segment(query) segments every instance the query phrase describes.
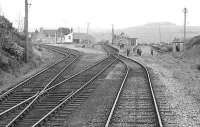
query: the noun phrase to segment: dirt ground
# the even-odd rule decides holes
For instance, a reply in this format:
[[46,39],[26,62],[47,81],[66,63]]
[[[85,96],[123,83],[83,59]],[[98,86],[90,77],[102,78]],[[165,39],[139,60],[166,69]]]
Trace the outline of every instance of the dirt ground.
[[168,54],[164,55],[157,55],[155,56],[145,55],[141,57],[132,55],[131,57],[139,61],[140,61],[152,69],[152,73],[155,73],[152,75],[157,75],[158,79],[153,79],[165,86],[162,88],[165,88],[164,93],[165,94],[167,98],[166,99],[170,108],[175,116],[174,115],[174,120],[177,125],[177,126],[184,127],[199,127],[200,125],[200,85],[199,87],[200,81],[200,71],[196,68],[194,63],[192,63],[186,59],[180,59],[174,58],[171,54]]

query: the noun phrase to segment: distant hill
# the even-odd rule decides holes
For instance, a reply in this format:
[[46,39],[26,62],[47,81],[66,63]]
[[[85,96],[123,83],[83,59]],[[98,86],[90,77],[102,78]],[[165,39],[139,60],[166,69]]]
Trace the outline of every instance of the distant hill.
[[[161,41],[167,42],[171,42],[175,37],[182,38],[183,36],[183,26],[181,26],[168,22],[161,22],[157,23],[150,23],[140,26],[132,27],[121,29],[115,30],[116,33],[120,32],[124,32],[129,36],[138,38],[140,42],[151,43],[159,42],[160,40],[160,36],[161,34]],[[200,35],[200,26],[188,26],[187,29],[187,38],[190,38],[195,36]],[[110,40],[111,38],[111,29],[108,33],[108,31],[102,32],[96,33],[98,32],[93,32],[93,36],[95,36],[97,40],[108,39]],[[160,35],[159,33],[159,28],[160,29]]]
[[[167,22],[163,22],[159,23],[152,23],[146,24],[142,26],[126,28],[118,31],[123,31],[129,35],[130,36],[136,37],[139,38],[139,41],[144,42],[159,42],[160,40],[160,35],[161,37],[161,41],[167,42],[171,42],[175,37],[182,38],[183,36],[183,26],[179,26],[175,24]],[[200,34],[200,26],[188,26],[187,29],[187,38],[191,38],[192,37]]]

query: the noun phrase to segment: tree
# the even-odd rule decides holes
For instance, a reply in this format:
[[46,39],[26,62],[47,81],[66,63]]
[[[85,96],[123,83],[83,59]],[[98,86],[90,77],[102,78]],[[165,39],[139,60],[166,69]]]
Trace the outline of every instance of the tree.
[[20,15],[22,14],[19,14],[17,19],[16,22],[18,32],[23,32],[24,28],[24,18]]

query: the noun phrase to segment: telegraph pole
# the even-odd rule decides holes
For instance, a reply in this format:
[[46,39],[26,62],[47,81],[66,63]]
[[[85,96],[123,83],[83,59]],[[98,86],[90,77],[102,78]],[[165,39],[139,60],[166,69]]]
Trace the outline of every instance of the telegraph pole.
[[76,43],[80,43],[80,36],[79,38],[80,34],[80,27],[78,25],[78,42]]
[[24,31],[26,39],[25,46],[25,50],[24,54],[25,62],[28,62],[29,56],[29,48],[28,50],[29,44],[28,29],[28,0],[25,0],[25,14],[24,27]]
[[78,34],[80,34],[80,27],[78,25]]
[[89,32],[89,27],[90,23],[88,21],[87,26],[87,35]]
[[162,39],[161,38],[161,32],[160,23],[159,26],[159,39],[161,44]]
[[0,16],[2,15],[2,6],[1,5],[2,5],[0,0]]
[[183,12],[184,10],[184,44],[186,40],[186,21],[187,11],[188,13],[187,8],[184,8]]
[[112,23],[112,44],[114,44],[114,25]]

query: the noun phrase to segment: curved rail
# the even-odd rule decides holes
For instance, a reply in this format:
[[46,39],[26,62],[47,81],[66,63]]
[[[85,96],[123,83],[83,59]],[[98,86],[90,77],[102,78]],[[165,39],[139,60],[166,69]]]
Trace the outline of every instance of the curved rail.
[[[146,66],[141,63],[137,61],[122,55],[119,55],[119,56],[134,62],[138,64],[145,70],[148,80],[148,82],[150,89],[153,100],[154,106],[156,113],[157,118],[159,126],[159,127],[163,127],[163,125],[160,114],[158,106],[154,92],[152,85],[152,84],[149,72]],[[108,127],[110,121],[113,113],[118,99],[119,99],[118,95],[115,101],[116,103],[114,103],[114,107],[112,108],[111,113],[109,116],[108,120],[105,127]],[[117,50],[119,50],[115,48],[109,45],[108,45],[109,47],[114,49]],[[120,90],[118,94],[122,93],[121,92],[121,90]]]
[[[37,73],[31,76],[19,83],[13,87],[9,89],[5,92],[0,95],[0,102],[3,98],[4,97],[6,96],[18,87],[24,85],[24,83],[30,80],[39,75],[45,71],[59,63],[65,59],[60,59],[53,64],[49,66],[47,66],[43,69]],[[63,52],[62,54],[66,56],[65,52],[64,54]],[[59,53],[61,53],[60,51]]]
[[[65,56],[66,58],[58,60],[59,61],[57,61],[53,64],[49,66],[47,66],[43,69],[37,73],[24,80],[13,87],[12,87],[5,92],[0,95],[0,102],[3,98],[3,97],[7,96],[9,94],[18,87],[21,86],[23,86],[25,82],[26,82],[34,78],[42,73],[47,70],[59,63],[65,60],[65,59],[68,58],[69,54],[72,54],[68,51],[67,53],[62,52],[57,49],[58,50],[54,49],[50,49],[50,48],[48,49],[59,53]],[[48,48],[48,46],[45,47]]]
[[162,122],[161,117],[158,106],[155,95],[152,85],[152,83],[149,72],[146,66],[139,62],[130,58],[120,55],[121,56],[134,62],[135,62],[141,66],[145,71],[148,78],[148,83],[150,87],[151,93],[153,100],[154,105],[156,112],[157,117],[159,125],[159,127],[163,127],[163,123]]
[[107,119],[105,127],[108,127],[111,120],[113,114],[118,101],[121,93],[123,89],[123,88],[128,76],[129,70],[128,66],[121,60],[125,65],[127,69],[126,70],[126,74],[125,75],[122,83],[116,97],[111,110],[109,114],[108,119]]
[[[67,100],[66,101],[64,100],[61,104],[56,107],[41,119],[31,127],[34,127],[39,126],[41,123],[43,126],[42,121],[47,121],[44,119],[48,119],[49,116],[55,112],[56,112],[57,108],[58,110],[60,106],[61,107],[64,103],[66,103]],[[121,86],[119,91],[120,91],[118,94],[117,98],[118,98],[119,98],[120,94],[121,91],[126,80],[129,70],[128,66],[121,60],[118,58],[117,59],[122,62],[125,66],[126,73],[124,77],[123,84],[122,82],[123,85]],[[69,96],[66,97],[66,99],[70,99],[70,97],[71,97],[77,93],[75,92],[79,92],[77,91],[73,92],[75,93],[70,93]],[[114,111],[114,108],[113,108],[111,112]],[[116,104],[117,102],[118,101],[113,102]],[[84,85],[83,87],[85,87]],[[117,99],[115,99],[117,100],[119,99]],[[81,91],[81,88],[80,89]]]
[[[17,119],[21,117],[27,110],[28,112],[29,107],[30,108],[34,101],[38,100],[36,99],[38,98],[42,95],[45,95],[43,94],[48,93],[46,92],[51,90],[52,92],[52,89],[56,89],[55,88],[63,83],[68,80],[73,78],[74,77],[87,70],[91,68],[90,66],[88,69],[87,67],[87,69],[82,71],[77,74],[76,74],[73,76],[63,81],[58,84],[53,86],[54,87],[48,88],[45,92],[41,92],[28,106],[17,116],[7,125],[7,127],[13,125]],[[100,64],[98,63],[94,65],[93,66],[93,67],[97,65],[98,64]],[[103,59],[102,61],[104,61]]]
[[101,74],[109,67],[116,61],[114,61],[111,63],[100,71],[100,72],[91,79],[80,88],[74,92],[70,93],[68,96],[67,95],[65,99],[63,99],[63,101],[57,106],[42,118],[31,127],[35,127],[42,123],[42,121],[46,121],[44,120],[46,119],[57,110],[64,104],[80,92],[93,81]]
[[[54,78],[50,80],[51,81],[47,83],[49,84],[46,84],[42,90],[37,92],[37,93],[32,96],[31,96],[23,101],[21,102],[20,102],[12,107],[11,107],[8,109],[0,113],[0,117],[2,117],[6,115],[7,113],[11,112],[15,109],[19,107],[21,107],[25,104],[27,105],[28,103],[34,100],[34,98],[36,98],[39,94],[41,92],[45,91],[46,88],[47,90],[47,88],[52,86],[52,84],[50,84],[62,74],[60,73],[62,73],[71,65],[76,61],[79,59],[80,55],[78,56],[77,56],[73,54],[69,54],[69,55],[68,57],[64,59],[64,60],[68,58],[69,57],[70,57],[70,55],[75,56],[72,61],[64,66],[65,67],[61,69],[63,70],[59,71],[58,75],[57,73],[56,76],[52,77]],[[61,52],[57,49],[51,49],[49,50],[53,50],[59,52]],[[69,51],[68,53],[70,53]]]
[[[43,92],[46,90],[46,89],[51,87],[52,82],[56,80],[61,74],[62,73],[71,65],[76,61],[77,61],[77,58],[78,60],[80,56],[79,56],[74,59],[68,64],[54,77],[53,76],[53,80],[52,78],[51,81],[40,91]],[[39,90],[36,94],[23,101],[8,109],[1,113],[0,112],[0,117],[5,114],[20,106],[25,103],[29,101],[35,97],[39,95]]]

